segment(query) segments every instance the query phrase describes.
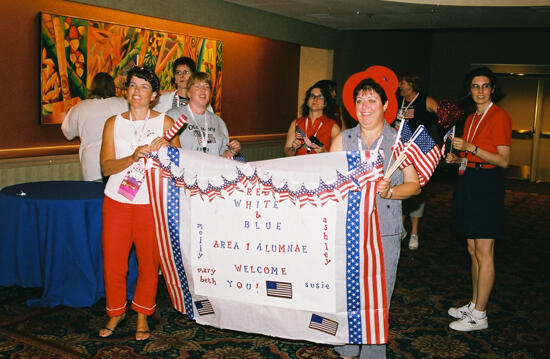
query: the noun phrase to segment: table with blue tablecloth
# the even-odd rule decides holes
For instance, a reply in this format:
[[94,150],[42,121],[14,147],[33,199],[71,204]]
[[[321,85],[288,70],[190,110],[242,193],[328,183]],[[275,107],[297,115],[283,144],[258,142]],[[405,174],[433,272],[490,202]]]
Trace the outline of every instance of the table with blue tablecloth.
[[[102,223],[102,209],[104,184],[96,182],[74,181],[49,181],[18,184],[6,187],[0,193],[0,286],[42,287],[42,298],[29,300],[28,306],[52,307],[62,305],[73,307],[84,307],[92,305],[104,297],[103,262],[101,243]],[[137,274],[137,266],[134,252],[130,257],[127,292],[130,299],[134,290]]]

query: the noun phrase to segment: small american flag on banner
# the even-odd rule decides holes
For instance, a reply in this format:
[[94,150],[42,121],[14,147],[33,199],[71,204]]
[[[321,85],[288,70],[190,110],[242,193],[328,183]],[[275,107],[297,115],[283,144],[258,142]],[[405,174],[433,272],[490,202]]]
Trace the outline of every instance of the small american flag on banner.
[[360,188],[364,188],[369,181],[375,181],[383,176],[383,157],[379,151],[376,159],[370,159],[365,162],[363,162],[358,166],[363,173],[355,178]]
[[266,292],[267,296],[278,297],[292,299],[292,284],[287,282],[270,281],[266,281]]
[[195,301],[195,305],[197,309],[197,311],[200,316],[212,314],[216,314],[215,313],[209,299],[199,301]]
[[338,322],[332,320],[312,313],[312,316],[309,324],[309,328],[321,331],[334,336],[336,334],[338,327]]

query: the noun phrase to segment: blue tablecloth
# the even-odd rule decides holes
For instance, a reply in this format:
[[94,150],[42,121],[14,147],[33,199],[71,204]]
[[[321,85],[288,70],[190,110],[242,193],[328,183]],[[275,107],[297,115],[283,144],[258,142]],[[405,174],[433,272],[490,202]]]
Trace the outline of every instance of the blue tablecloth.
[[[4,188],[0,193],[0,286],[43,287],[42,298],[28,301],[29,306],[53,307],[57,305],[63,305],[71,307],[83,307],[92,305],[104,296],[103,265],[101,242],[102,222],[102,208],[104,187],[102,183],[79,181],[50,181],[18,184]],[[135,253],[130,258],[128,281],[128,299],[134,291],[137,272]]]

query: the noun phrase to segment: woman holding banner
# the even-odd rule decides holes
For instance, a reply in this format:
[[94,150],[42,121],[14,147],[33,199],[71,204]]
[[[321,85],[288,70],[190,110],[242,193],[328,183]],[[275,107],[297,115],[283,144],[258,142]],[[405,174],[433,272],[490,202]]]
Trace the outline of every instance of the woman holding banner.
[[[118,324],[126,318],[126,277],[128,270],[128,257],[132,246],[135,246],[138,264],[138,279],[131,306],[137,313],[136,340],[147,340],[150,335],[146,317],[154,313],[158,278],[159,256],[156,240],[152,208],[150,203],[145,172],[144,157],[149,153],[169,144],[163,137],[164,132],[172,128],[173,122],[171,118],[150,109],[158,94],[160,81],[153,71],[147,68],[134,67],[127,73],[127,100],[129,104],[129,111],[109,118],[105,124],[100,159],[103,174],[110,177],[106,185],[103,207],[103,235],[102,239],[106,301],[106,308],[109,319],[104,328],[99,331],[100,337],[108,337],[112,335]],[[179,140],[176,138],[170,142],[179,148]]]
[[504,211],[504,180],[501,168],[508,167],[510,156],[512,121],[509,115],[501,108],[493,104],[503,97],[497,78],[491,70],[485,66],[474,70],[466,75],[463,86],[463,96],[475,110],[466,120],[463,137],[455,137],[452,142],[455,150],[460,151],[460,157],[450,151],[446,158],[447,163],[456,163],[460,165],[458,178],[456,182],[453,201],[454,208],[453,227],[462,237],[467,239],[467,249],[471,257],[472,284],[473,288],[471,300],[468,304],[458,307],[453,307],[448,310],[449,315],[457,319],[449,324],[450,328],[460,331],[470,331],[488,328],[488,320],[486,314],[486,306],[493,286],[495,273],[494,266],[494,242],[501,234]]
[[[331,151],[354,151],[373,150],[377,148],[384,152],[384,172],[388,169],[389,163],[392,156],[392,147],[398,134],[387,122],[384,117],[389,104],[387,93],[394,93],[397,87],[391,88],[391,82],[387,80],[392,74],[397,85],[396,75],[387,68],[388,73],[380,74],[375,71],[362,73],[364,77],[353,90],[356,118],[359,123],[356,127],[346,130],[336,137],[331,147]],[[418,174],[413,166],[409,165],[401,170],[396,170],[389,178],[380,180],[376,187],[377,195],[376,200],[383,250],[387,302],[389,307],[395,281],[398,261],[400,253],[400,236],[403,229],[401,215],[401,200],[420,194]],[[386,358],[386,344],[374,345],[348,345],[334,347],[336,351],[344,358],[351,358],[359,355],[359,358]]]
[[189,97],[189,102],[187,105],[173,108],[166,114],[175,119],[183,115],[188,119],[187,125],[180,134],[180,141],[182,148],[190,150],[198,151],[230,159],[237,155],[241,148],[239,140],[229,140],[228,130],[226,124],[221,118],[211,111],[210,103],[212,92],[212,82],[211,77],[208,73],[202,72],[195,72],[189,78],[187,82],[187,94]]

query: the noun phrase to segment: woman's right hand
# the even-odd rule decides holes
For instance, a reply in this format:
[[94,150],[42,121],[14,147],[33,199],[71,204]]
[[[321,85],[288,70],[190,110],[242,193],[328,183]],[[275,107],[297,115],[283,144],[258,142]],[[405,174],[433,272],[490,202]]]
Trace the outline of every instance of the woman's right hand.
[[137,147],[132,155],[132,159],[135,163],[136,162],[140,160],[140,158],[144,158],[147,154],[151,152],[150,146],[148,145],[143,145]]
[[303,141],[298,139],[294,139],[294,141],[292,143],[292,147],[296,150],[298,150],[302,145]]

